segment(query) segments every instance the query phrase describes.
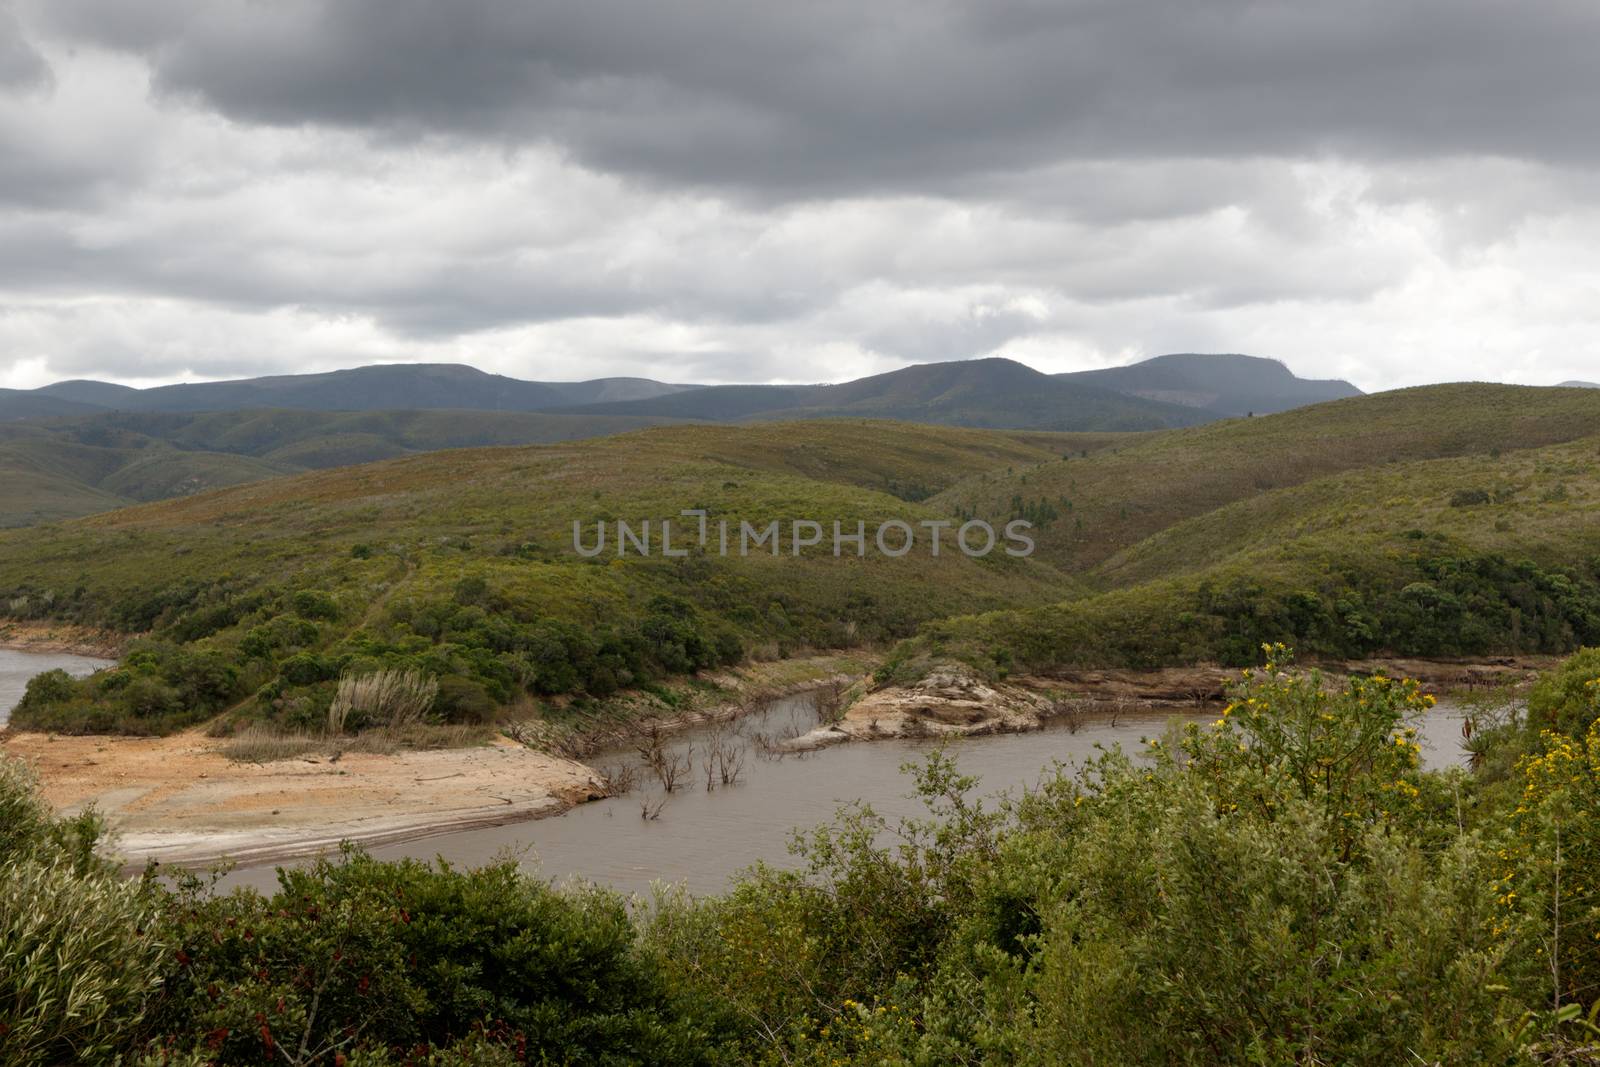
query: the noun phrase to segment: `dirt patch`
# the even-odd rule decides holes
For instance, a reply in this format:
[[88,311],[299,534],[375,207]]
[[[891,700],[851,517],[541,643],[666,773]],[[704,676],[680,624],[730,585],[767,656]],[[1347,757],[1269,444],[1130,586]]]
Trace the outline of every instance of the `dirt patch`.
[[223,742],[192,732],[165,738],[70,737],[31,733],[0,734],[0,750],[31,763],[40,779],[43,795],[60,812],[72,814],[92,805],[106,816],[117,833],[114,850],[131,866],[152,859],[199,866],[226,857],[245,865],[311,854],[346,840],[372,845],[556,813],[601,793],[602,785],[590,768],[504,740],[471,748],[404,752],[392,755],[351,754],[248,764],[231,762],[218,751]]
[[[199,728],[166,738],[56,735],[0,730],[0,751],[27,761],[36,769],[45,799],[61,813],[72,814],[92,805],[107,817],[116,835],[115,850],[132,868],[150,859],[197,867],[225,858],[245,866],[320,853],[344,840],[371,846],[557,814],[605,792],[600,775],[582,762],[531,737],[527,745],[505,737],[467,748],[304,756],[256,764],[231,761],[222,752],[229,741],[209,737]],[[618,707],[617,722],[598,727],[590,745],[621,739],[629,717],[670,730],[751,710],[764,697],[812,687],[832,678],[865,673],[871,662],[854,657],[820,656],[747,667],[701,680],[701,689],[684,688],[677,707]],[[623,694],[622,700],[643,700],[640,694]]]

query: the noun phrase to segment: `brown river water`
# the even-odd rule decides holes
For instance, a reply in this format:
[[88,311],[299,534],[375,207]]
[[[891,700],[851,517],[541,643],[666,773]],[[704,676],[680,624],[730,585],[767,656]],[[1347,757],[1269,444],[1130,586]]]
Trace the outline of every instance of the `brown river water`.
[[[744,753],[738,782],[707,791],[702,766],[713,728],[697,728],[674,735],[665,750],[693,761],[686,785],[668,796],[648,773],[639,769],[639,788],[627,795],[583,804],[560,816],[488,828],[447,833],[372,850],[379,859],[440,857],[459,865],[477,865],[503,855],[515,856],[533,870],[558,882],[576,879],[597,882],[629,893],[648,893],[653,882],[681,883],[698,894],[722,892],[737,874],[760,860],[777,866],[796,863],[787,848],[794,834],[827,822],[841,806],[862,800],[890,819],[924,813],[901,766],[924,760],[936,741],[894,740],[844,744],[803,755],[761,757],[756,739],[793,737],[817,725],[815,702],[809,693],[777,700],[766,709],[722,728],[727,747]],[[1217,709],[1141,710],[1085,719],[1076,729],[1061,720],[1038,732],[953,740],[947,746],[962,773],[979,777],[978,793],[989,796],[1033,786],[1058,762],[1075,769],[1102,749],[1121,744],[1130,753],[1142,751],[1142,739],[1159,736],[1171,721],[1213,721]],[[87,674],[108,662],[80,656],[0,651],[0,724],[35,673],[60,667],[74,674]],[[1426,766],[1438,768],[1463,762],[1460,732],[1463,711],[1444,702],[1421,719],[1420,732]],[[274,867],[235,869],[219,887],[250,886],[269,891],[277,884]],[[629,748],[594,756],[595,767],[641,766],[642,758]],[[654,818],[641,818],[641,807],[660,808]]]
[[[753,738],[794,736],[817,725],[813,698],[805,693],[783,699],[736,724],[738,740],[747,746],[738,784],[706,791],[701,761],[709,740],[705,728],[679,733],[667,750],[678,754],[694,749],[690,784],[667,797],[653,780],[628,795],[583,804],[560,816],[496,827],[449,833],[373,850],[378,859],[441,857],[457,865],[477,865],[501,855],[514,855],[531,869],[558,882],[574,879],[598,882],[628,893],[648,893],[653,882],[681,883],[697,895],[724,891],[739,872],[759,861],[781,866],[797,864],[787,848],[793,834],[827,822],[842,804],[863,800],[888,818],[923,814],[901,765],[923,760],[936,744],[922,739],[847,743],[803,756],[759,757]],[[979,777],[978,793],[990,795],[1034,785],[1057,762],[1076,768],[1104,746],[1139,752],[1143,738],[1160,736],[1170,721],[1212,721],[1218,712],[1211,710],[1146,710],[1084,721],[1075,731],[1062,721],[1038,732],[962,739],[947,744],[962,773]],[[1461,762],[1461,710],[1441,703],[1418,725],[1426,764],[1437,768]],[[269,891],[277,884],[273,868],[236,869],[221,882],[222,889],[246,885]],[[598,767],[641,762],[638,754],[622,750],[593,758]],[[658,817],[642,818],[641,806],[661,804]]]

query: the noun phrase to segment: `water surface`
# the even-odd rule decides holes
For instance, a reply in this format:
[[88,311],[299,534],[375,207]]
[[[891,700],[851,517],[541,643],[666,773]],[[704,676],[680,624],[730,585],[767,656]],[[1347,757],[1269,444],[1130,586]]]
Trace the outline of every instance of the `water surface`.
[[5,725],[12,710],[25,693],[27,682],[36,675],[54,669],[63,669],[75,676],[85,676],[101,668],[111,666],[113,661],[92,657],[59,653],[29,652],[0,648],[0,728]]
[[[842,804],[862,800],[890,818],[924,813],[901,766],[924,758],[936,743],[924,740],[893,740],[844,744],[800,757],[760,758],[756,736],[794,736],[817,724],[810,696],[788,697],[728,728],[746,751],[738,784],[706,791],[703,753],[715,742],[704,727],[678,735],[666,747],[670,754],[694,753],[688,784],[669,796],[641,770],[642,785],[633,794],[583,804],[561,816],[503,826],[450,833],[372,850],[381,859],[441,857],[468,867],[511,852],[542,875],[562,881],[572,877],[602,883],[626,892],[646,893],[654,881],[680,882],[696,893],[723,892],[737,873],[758,861],[790,866],[796,862],[786,849],[793,832],[826,823]],[[1143,738],[1159,736],[1171,721],[1213,721],[1216,708],[1125,712],[1116,718],[1089,716],[1076,728],[1059,720],[1039,732],[960,739],[947,744],[963,773],[980,777],[979,793],[990,795],[1034,785],[1057,761],[1076,768],[1103,747],[1119,744],[1132,753]],[[1443,704],[1425,716],[1419,733],[1427,766],[1438,767],[1461,762],[1460,710]],[[271,867],[234,871],[223,884],[272,889],[277,882]],[[593,758],[595,767],[642,764],[638,753],[624,749]],[[642,818],[641,808],[657,809],[656,818]]]

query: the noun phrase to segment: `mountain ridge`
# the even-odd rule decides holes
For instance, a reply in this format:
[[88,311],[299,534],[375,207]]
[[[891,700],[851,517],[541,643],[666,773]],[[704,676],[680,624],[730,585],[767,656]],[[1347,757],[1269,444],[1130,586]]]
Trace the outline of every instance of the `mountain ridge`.
[[482,371],[465,364],[377,364],[313,374],[279,375],[205,383],[188,383],[139,389],[90,380],[61,381],[34,391],[38,395],[109,410],[171,413],[228,410],[284,409],[324,411],[440,410],[536,411],[607,399],[632,399],[670,394],[691,387],[637,378],[607,378],[565,383],[528,381]]
[[1049,375],[1003,357],[917,364],[844,382],[809,385],[695,385],[617,376],[577,382],[532,381],[486,372],[465,364],[377,364],[325,372],[139,388],[85,379],[60,381],[35,390],[0,390],[0,421],[117,411],[170,413],[277,409],[318,411],[472,410],[495,411],[574,411],[596,415],[630,415],[722,421],[782,417],[888,417],[945,424],[1065,430],[1156,429],[1251,413],[1265,413],[1362,393],[1347,381],[1300,379],[1279,361],[1246,356],[1181,353],[1154,357],[1125,367]]
[[764,421],[828,418],[883,418],[957,426],[1087,432],[1167,429],[1205,421],[1205,416],[1191,408],[1133,396],[1090,384],[1065,381],[1007,358],[989,358],[918,364],[841,383],[806,386],[716,386],[677,396],[615,404],[589,405],[575,410],[596,414],[629,415],[671,415],[726,421],[741,420]]
[[1306,405],[1363,395],[1363,391],[1343,379],[1300,379],[1280,360],[1237,354],[1180,353],[1158,356],[1128,366],[1062,374],[1056,377],[1099,385],[1124,393],[1210,411],[1222,417],[1277,413]]

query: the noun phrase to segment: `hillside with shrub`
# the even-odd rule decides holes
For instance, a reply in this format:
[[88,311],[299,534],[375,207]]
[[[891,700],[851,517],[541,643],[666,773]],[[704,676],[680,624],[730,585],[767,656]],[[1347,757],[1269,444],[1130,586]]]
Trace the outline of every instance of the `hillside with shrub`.
[[1343,472],[1380,472],[1386,465],[1439,458],[1495,455],[1576,440],[1600,432],[1600,394],[1585,390],[1538,388],[1470,383],[1422,387],[1335,401],[1266,417],[1232,419],[1197,427],[1129,437],[1109,449],[1006,471],[983,471],[955,484],[930,502],[957,515],[999,520],[1028,515],[1044,528],[1039,538],[1039,553],[1076,572],[1090,574],[1117,554],[1174,525],[1234,503]]
[[[975,607],[1044,602],[1076,594],[1079,584],[1046,563],[994,553],[982,559],[929,552],[926,539],[905,558],[833,556],[830,543],[795,554],[721,555],[694,542],[695,520],[678,517],[684,508],[704,508],[709,522],[838,521],[847,530],[893,518],[913,523],[945,517],[921,502],[972,470],[1010,468],[1108,443],[1106,438],[953,430],[895,424],[828,422],[745,428],[677,426],[566,446],[456,451],[274,480],[0,537],[0,593],[12,618],[61,620],[140,636],[118,668],[79,682],[51,675],[37,681],[11,719],[15,726],[84,731],[166,732],[222,713],[294,729],[324,723],[342,676],[411,671],[438,680],[431,714],[447,722],[482,722],[514,702],[557,716],[566,703],[759,656],[886,642],[911,635],[922,622]],[[571,526],[617,521],[672,520],[686,556],[577,556]]]
[[98,513],[140,502],[150,502],[313,469],[326,469],[442,449],[558,442],[612,434],[674,422],[668,419],[515,412],[474,412],[427,410],[338,412],[278,410],[201,413],[99,413],[78,418],[0,423],[0,527],[24,526]]
[[896,650],[883,677],[906,680],[947,656],[962,660],[992,674],[1106,666],[1148,667],[1205,662],[1248,663],[1262,642],[1292,642],[1308,656],[1346,660],[1381,654],[1446,658],[1527,653],[1559,654],[1600,639],[1600,434],[1559,445],[1461,458],[1392,463],[1256,494],[1173,525],[1118,552],[1082,576],[1102,593],[1070,602],[932,622],[917,639]]
[[[1146,435],[1003,432],[839,420],[745,426],[675,426],[560,446],[437,453],[247,485],[0,538],[0,590],[12,618],[59,620],[141,636],[121,667],[87,682],[42,682],[13,716],[17,726],[159,733],[229,712],[231,721],[304,729],[323,722],[344,677],[412,674],[438,680],[434,719],[485,723],[515,704],[523,715],[554,717],[619,690],[759,656],[900,642],[879,677],[905,681],[953,657],[992,675],[1068,668],[1246,662],[1263,640],[1293,640],[1309,657],[1347,658],[1386,653],[1443,657],[1562,652],[1600,638],[1600,539],[1591,518],[1600,499],[1600,394],[1465,384],[1355,398],[1272,416]],[[833,558],[826,545],[803,554],[727,559],[697,546],[684,558],[578,557],[570,525],[676,519],[681,541],[697,520],[676,518],[689,507],[717,520],[860,522],[1027,518],[1039,545],[1032,558],[932,556]]]

